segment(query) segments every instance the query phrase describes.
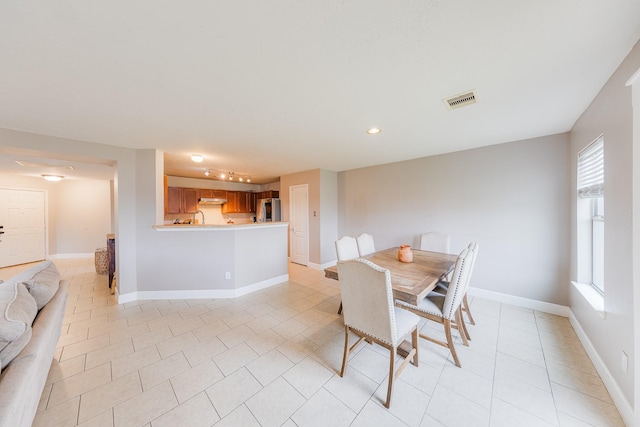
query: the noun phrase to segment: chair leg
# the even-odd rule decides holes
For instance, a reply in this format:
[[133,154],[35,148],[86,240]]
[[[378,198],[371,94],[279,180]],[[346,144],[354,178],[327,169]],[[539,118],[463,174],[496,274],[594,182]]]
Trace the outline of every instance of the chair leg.
[[342,303],[341,301],[338,312],[337,313],[337,314],[341,314],[342,313],[343,305],[342,307]]
[[461,367],[454,345],[452,336],[451,331],[451,321],[448,319],[444,319],[444,324],[445,334],[447,339],[447,343],[453,358],[454,362],[457,367]]
[[462,319],[462,311],[460,307],[458,307],[458,308],[454,314],[455,318],[455,323],[459,331],[459,334],[464,346],[469,346],[469,343],[467,339],[467,335],[465,331],[465,326]]
[[462,329],[462,333],[463,331],[466,338],[466,339],[470,341],[471,339],[466,323],[466,322],[464,319],[463,313],[463,309],[461,307],[460,316],[460,321],[461,327],[458,328],[459,330]]
[[349,355],[349,328],[346,324],[345,327],[345,343],[343,357],[343,361],[340,376],[343,377],[346,370],[347,363]]
[[413,362],[414,366],[418,367],[419,361],[419,332],[417,326],[412,333],[412,345],[415,350],[416,350],[415,354],[413,358]]
[[384,405],[389,410],[394,380],[395,378],[395,368],[396,350],[395,346],[390,349],[390,368],[389,373],[388,388],[386,401]]
[[463,298],[462,304],[463,306],[463,311],[465,311],[469,320],[470,325],[475,325],[475,322],[470,311],[469,305],[468,302],[467,295],[466,292]]

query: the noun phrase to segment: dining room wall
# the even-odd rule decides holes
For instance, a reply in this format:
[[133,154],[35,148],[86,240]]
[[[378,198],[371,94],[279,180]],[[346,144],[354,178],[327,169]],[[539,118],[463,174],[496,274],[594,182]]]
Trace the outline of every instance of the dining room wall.
[[451,252],[458,253],[472,241],[479,241],[480,249],[471,287],[562,305],[568,305],[570,209],[569,134],[554,135],[434,156],[340,172],[338,178],[339,235],[357,235],[363,232],[372,234],[378,249],[406,244],[417,246],[420,233],[436,231],[451,235]]
[[[637,224],[633,223],[633,200],[638,194],[633,185],[634,168],[640,168],[633,160],[634,148],[633,136],[634,122],[632,99],[632,87],[627,85],[630,78],[640,70],[640,42],[638,42],[627,57],[609,79],[571,130],[570,143],[571,170],[575,170],[579,151],[602,134],[604,141],[605,206],[604,271],[604,313],[596,311],[588,299],[578,291],[579,287],[571,286],[569,303],[578,323],[627,401],[625,406],[616,401],[623,415],[627,414],[638,398],[640,363],[636,349],[639,332],[633,328],[636,310],[634,306],[634,295],[638,290],[638,284],[634,285],[634,268],[633,255],[639,251],[633,245],[632,231]],[[578,257],[576,209],[576,202],[571,203],[572,212],[572,236],[571,279],[577,281],[579,277],[580,261]],[[623,351],[628,358],[628,369],[622,369],[621,358]],[[575,178],[570,200],[577,200]],[[640,425],[640,411],[636,410],[636,422],[628,425]],[[607,376],[601,372],[603,379]],[[614,399],[617,393],[612,392]]]

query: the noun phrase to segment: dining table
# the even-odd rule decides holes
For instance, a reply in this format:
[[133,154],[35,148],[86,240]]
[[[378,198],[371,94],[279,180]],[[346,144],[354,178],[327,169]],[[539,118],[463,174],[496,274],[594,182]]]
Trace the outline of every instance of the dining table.
[[[449,274],[453,269],[457,259],[457,255],[413,249],[413,262],[401,262],[398,258],[399,247],[393,247],[384,250],[378,251],[362,257],[381,267],[389,269],[394,298],[411,304],[416,305],[434,289],[441,278]],[[339,280],[337,265],[325,269],[325,277]]]

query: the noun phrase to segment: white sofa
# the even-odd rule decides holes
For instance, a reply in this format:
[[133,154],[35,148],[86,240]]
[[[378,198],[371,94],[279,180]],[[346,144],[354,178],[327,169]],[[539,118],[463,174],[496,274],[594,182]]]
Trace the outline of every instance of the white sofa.
[[[61,279],[53,262],[45,261],[34,266],[13,277],[0,285],[0,426],[23,426],[28,427],[32,425],[53,358],[57,343],[60,336],[67,298],[67,282]],[[33,322],[28,321],[35,312]]]

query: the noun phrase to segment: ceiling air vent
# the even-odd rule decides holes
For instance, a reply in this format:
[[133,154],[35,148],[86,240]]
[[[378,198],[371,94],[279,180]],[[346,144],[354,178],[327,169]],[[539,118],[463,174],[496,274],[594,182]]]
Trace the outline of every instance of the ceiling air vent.
[[460,94],[454,96],[443,100],[447,106],[447,108],[451,110],[463,107],[477,102],[475,92],[473,90]]

